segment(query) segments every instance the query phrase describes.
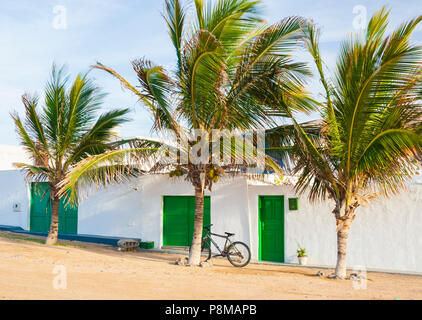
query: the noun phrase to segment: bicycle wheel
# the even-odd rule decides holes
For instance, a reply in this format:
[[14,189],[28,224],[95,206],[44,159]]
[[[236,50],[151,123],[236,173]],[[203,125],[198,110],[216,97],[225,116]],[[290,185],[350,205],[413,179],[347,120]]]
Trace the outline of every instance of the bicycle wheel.
[[[207,241],[203,241],[201,245],[201,259],[200,257],[201,262],[205,262],[211,259],[211,252],[209,243]],[[190,245],[189,252],[191,251],[191,247]]]
[[229,261],[234,267],[238,267],[240,268],[245,266],[250,262],[251,256],[250,250],[249,248],[245,243],[241,242],[233,242],[228,248],[227,253],[227,257]]

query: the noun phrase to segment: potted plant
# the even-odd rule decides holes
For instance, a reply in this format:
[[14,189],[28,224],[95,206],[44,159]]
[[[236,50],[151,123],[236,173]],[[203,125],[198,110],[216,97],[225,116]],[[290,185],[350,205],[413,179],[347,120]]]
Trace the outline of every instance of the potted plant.
[[306,249],[299,246],[299,249],[297,250],[299,265],[307,265],[307,263],[308,257],[306,253]]

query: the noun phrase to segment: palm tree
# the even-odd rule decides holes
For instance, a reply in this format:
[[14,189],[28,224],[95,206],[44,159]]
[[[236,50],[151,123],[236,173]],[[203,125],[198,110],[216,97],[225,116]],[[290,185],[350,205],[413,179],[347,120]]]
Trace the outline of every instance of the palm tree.
[[[201,141],[213,142],[212,130],[246,130],[274,125],[276,117],[285,116],[295,111],[306,111],[312,109],[312,101],[303,89],[304,80],[310,75],[305,64],[293,60],[291,54],[303,36],[301,27],[305,20],[299,17],[289,17],[271,25],[264,25],[259,14],[260,1],[242,0],[219,0],[214,2],[194,1],[193,22],[189,30],[186,20],[188,12],[179,0],[166,0],[164,17],[176,53],[177,69],[172,73],[146,59],[135,60],[131,63],[139,81],[139,88],[132,85],[114,70],[99,63],[93,67],[105,71],[117,78],[123,86],[135,94],[151,113],[154,120],[153,130],[159,132],[170,129],[175,140],[183,140],[198,129],[205,133]],[[145,140],[132,141],[131,147],[88,158],[67,177],[65,190],[70,190],[76,185],[96,183],[102,184],[118,180],[122,177],[121,172],[108,170],[107,167],[119,163],[123,156],[128,157],[125,161],[146,161],[158,156],[157,151],[164,143]],[[182,163],[178,160],[178,165],[167,164],[174,169],[169,176],[184,176],[194,186],[196,202],[194,230],[189,259],[189,265],[199,265],[202,240],[204,193],[207,188],[211,190],[219,175],[242,171],[232,163],[224,165],[192,162]],[[173,154],[179,160],[191,152],[193,144],[201,140],[196,137],[185,147]],[[280,102],[276,108],[270,106],[275,94]],[[270,90],[274,87],[278,88],[277,93]],[[233,145],[228,149],[238,149]]]
[[422,72],[422,47],[412,44],[410,39],[412,32],[421,20],[422,16],[404,23],[389,35],[386,34],[389,12],[384,8],[374,14],[370,20],[365,34],[355,36],[342,43],[334,76],[330,81],[325,75],[318,47],[319,32],[315,26],[310,24],[305,28],[307,48],[313,57],[325,91],[325,100],[320,107],[322,122],[320,133],[318,137],[308,135],[293,117],[296,145],[293,152],[296,163],[293,173],[298,175],[298,181],[295,187],[300,192],[309,191],[310,200],[330,198],[334,201],[333,213],[336,221],[337,243],[337,262],[334,276],[343,280],[346,276],[346,250],[349,231],[358,207],[365,204],[370,199],[381,194],[390,195],[398,192],[415,171],[417,158],[421,156],[422,130],[421,120],[422,112],[421,104]]
[[69,90],[67,91],[68,77],[64,75],[64,68],[58,69],[53,66],[50,80],[45,87],[45,106],[40,110],[38,109],[39,99],[35,96],[23,95],[22,99],[25,110],[25,118],[23,122],[17,113],[12,115],[22,145],[34,161],[34,164],[22,163],[14,164],[25,172],[28,179],[35,182],[46,181],[50,182],[50,199],[52,207],[51,225],[46,242],[47,245],[53,245],[57,242],[59,217],[59,204],[64,195],[59,194],[59,184],[70,170],[80,161],[90,155],[100,154],[113,148],[113,140],[115,136],[113,129],[126,121],[125,115],[128,113],[128,109],[110,111],[97,117],[96,114],[101,106],[103,96],[86,75],[78,75]]

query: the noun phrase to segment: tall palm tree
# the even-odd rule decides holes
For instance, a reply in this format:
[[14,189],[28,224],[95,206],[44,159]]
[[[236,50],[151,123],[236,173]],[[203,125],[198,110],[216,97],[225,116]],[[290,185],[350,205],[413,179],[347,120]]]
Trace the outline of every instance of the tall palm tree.
[[389,195],[397,193],[403,187],[414,172],[417,164],[416,160],[421,157],[422,129],[421,121],[422,113],[421,96],[422,80],[422,47],[411,43],[411,33],[422,19],[422,15],[404,23],[391,34],[386,34],[389,12],[384,8],[375,13],[369,21],[365,34],[355,36],[342,43],[333,79],[326,78],[318,46],[319,31],[316,27],[310,23],[305,30],[307,48],[313,57],[325,91],[325,100],[320,107],[322,126],[318,137],[308,135],[292,116],[295,129],[296,146],[294,150],[296,165],[294,172],[299,178],[295,188],[300,192],[309,191],[310,200],[330,198],[334,201],[333,215],[336,221],[337,243],[337,262],[335,272],[336,277],[342,279],[346,278],[346,250],[349,231],[359,206],[364,205],[370,199],[381,194]]
[[[303,36],[301,27],[305,20],[299,17],[289,17],[271,25],[264,24],[259,13],[260,1],[240,0],[194,1],[193,21],[189,30],[186,18],[189,13],[179,0],[166,0],[164,16],[175,51],[177,66],[173,73],[145,59],[136,60],[131,63],[139,81],[139,88],[132,85],[113,69],[98,63],[94,68],[104,70],[118,79],[123,86],[135,94],[151,113],[154,120],[153,130],[160,132],[167,129],[172,131],[174,139],[182,140],[197,129],[205,133],[201,141],[213,142],[212,130],[245,130],[275,125],[275,117],[285,116],[295,111],[306,111],[312,109],[312,101],[303,89],[304,81],[309,74],[305,64],[296,61],[290,56]],[[147,160],[157,155],[156,151],[164,143],[142,140],[134,143],[131,148],[114,151],[87,159],[70,174],[66,181],[68,191],[76,185],[109,182],[119,180],[122,172],[107,170],[108,166],[121,162],[123,156],[132,155],[124,161]],[[200,261],[201,241],[203,222],[204,193],[206,188],[210,189],[218,179],[214,176],[223,175],[228,171],[241,171],[233,165],[222,165],[206,163],[180,162],[169,175],[184,176],[194,186],[196,202],[193,238],[189,258],[189,265],[198,265]],[[191,142],[187,147],[173,154],[180,159],[181,153],[190,154]],[[280,103],[275,108],[270,105],[275,93]],[[270,91],[274,87],[278,88],[277,92]],[[195,137],[193,143],[200,141]]]
[[38,110],[39,99],[35,96],[24,95],[22,99],[25,110],[25,118],[23,122],[17,113],[12,115],[22,145],[33,160],[33,163],[17,163],[16,166],[24,171],[30,181],[46,181],[50,183],[50,190],[49,195],[52,207],[52,213],[49,233],[46,242],[47,246],[57,243],[59,216],[59,209],[60,201],[64,195],[59,194],[59,184],[70,170],[80,161],[90,155],[101,154],[113,148],[113,142],[116,137],[113,129],[128,120],[124,117],[128,113],[128,109],[110,111],[97,116],[97,112],[101,106],[103,97],[98,88],[88,79],[86,74],[77,76],[69,90],[67,89],[68,77],[64,75],[64,68],[58,69],[53,65],[50,81],[46,84],[44,107]]

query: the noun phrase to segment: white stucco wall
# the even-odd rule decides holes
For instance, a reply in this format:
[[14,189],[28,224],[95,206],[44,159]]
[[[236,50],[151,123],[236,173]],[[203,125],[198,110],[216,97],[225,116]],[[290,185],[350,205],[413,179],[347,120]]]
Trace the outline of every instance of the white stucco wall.
[[0,145],[0,170],[12,170],[16,169],[13,165],[13,163],[32,163],[32,160],[28,157],[23,148],[23,147],[19,146],[7,145]]
[[78,213],[78,234],[85,234],[122,237],[135,237],[139,238],[140,232],[140,223],[145,217],[139,213],[139,209],[141,205],[140,195],[134,191],[130,183],[112,186],[98,191],[93,191],[88,194],[88,198],[84,199],[79,202]]
[[[157,247],[162,247],[162,226],[163,196],[194,196],[194,190],[191,184],[181,179],[171,179],[166,175],[144,176],[123,185],[116,185],[103,190],[91,192],[86,200],[80,201],[78,216],[78,232],[82,234],[90,234],[140,238],[145,241],[154,241]],[[223,181],[214,187],[212,195],[207,191],[205,195],[211,195],[211,221],[214,225],[213,231],[223,233],[227,231],[236,233],[238,238],[246,242],[250,241],[249,237],[247,199],[247,187],[246,180],[242,178],[236,178]]]
[[[383,197],[372,200],[367,207],[359,207],[356,212],[356,217],[351,227],[347,252],[347,263],[350,268],[363,266],[367,268],[393,270],[422,271],[422,234],[422,185],[412,184],[409,188],[398,195],[387,199]],[[297,262],[296,253],[298,243],[307,249],[310,264],[333,266],[336,261],[336,243],[335,220],[332,213],[333,205],[332,201],[327,201],[312,203],[308,202],[305,195],[299,198],[299,211],[288,211],[288,197],[296,197],[292,187],[287,185],[277,186],[262,186],[250,185],[248,189],[249,209],[251,217],[251,233],[258,236],[258,195],[285,195],[285,256],[286,262]],[[258,256],[258,240],[251,242],[253,253]]]
[[[7,171],[0,171],[0,225],[17,226],[25,229],[29,229],[29,201],[30,195],[27,183],[26,185],[24,174],[16,170],[11,170]],[[16,203],[20,205],[20,211],[16,212],[13,209],[13,205]]]
[[[15,226],[21,227],[25,229],[29,229],[29,207],[30,195],[28,186],[25,181],[25,177],[23,173],[19,171],[14,167],[13,163],[33,163],[21,146],[5,145],[0,145],[0,225]],[[20,211],[13,211],[13,205],[17,203],[20,207]]]
[[[306,248],[312,264],[332,266],[336,260],[336,244],[335,221],[331,212],[333,204],[329,201],[309,203],[304,195],[299,199],[299,211],[288,211],[288,197],[297,197],[291,185],[272,186],[247,180],[240,177],[234,179],[225,179],[216,185],[211,195],[211,221],[214,225],[213,231],[219,233],[227,231],[236,233],[236,239],[250,244],[253,259],[258,260],[259,241],[258,222],[258,195],[284,195],[285,203],[285,262],[297,263],[296,252],[298,243]],[[395,197],[388,199],[381,198],[373,200],[368,207],[359,208],[351,229],[348,250],[348,265],[352,267],[362,265],[368,268],[414,271],[422,271],[422,237],[419,232],[422,228],[422,215],[418,212],[422,204],[422,185],[411,185],[408,190]],[[194,195],[192,186],[183,180],[169,179],[166,175],[144,177],[125,186],[116,186],[92,195],[86,201],[81,203],[79,214],[79,229],[80,233],[138,237],[148,241],[154,241],[157,247],[162,247],[162,213],[163,195]]]
[[[285,195],[285,262],[296,262],[296,251],[298,242],[307,249],[311,264],[333,266],[336,259],[336,243],[335,222],[331,212],[334,205],[330,202],[309,203],[305,196],[299,198],[299,211],[288,211],[288,198],[296,196],[291,186],[287,185],[273,186],[246,180],[242,177],[224,179],[214,186],[211,196],[211,221],[214,225],[213,231],[217,233],[231,232],[236,233],[235,239],[250,244],[253,259],[257,260],[259,243],[258,228],[258,195]],[[390,199],[379,198],[372,201],[369,207],[360,207],[351,228],[348,249],[348,266],[352,267],[362,265],[371,268],[422,272],[422,237],[420,233],[422,229],[422,185],[416,183],[420,177],[415,177],[415,183],[399,195]],[[162,247],[162,216],[163,196],[168,195],[194,196],[193,187],[187,181],[170,179],[165,175],[144,176],[125,184],[112,186],[103,190],[91,192],[88,197],[80,202],[78,217],[78,233],[83,234],[141,238],[145,241],[154,241],[157,247]],[[29,230],[29,189],[20,171],[0,171],[0,224],[18,226]],[[13,202],[21,202],[21,212],[13,212]]]
[[407,190],[396,196],[389,199],[379,198],[372,201],[368,207],[363,207],[358,209],[356,218],[351,228],[349,252],[350,256],[348,261],[350,265],[363,265],[369,268],[377,268],[399,270],[422,271],[422,185],[412,185]]

